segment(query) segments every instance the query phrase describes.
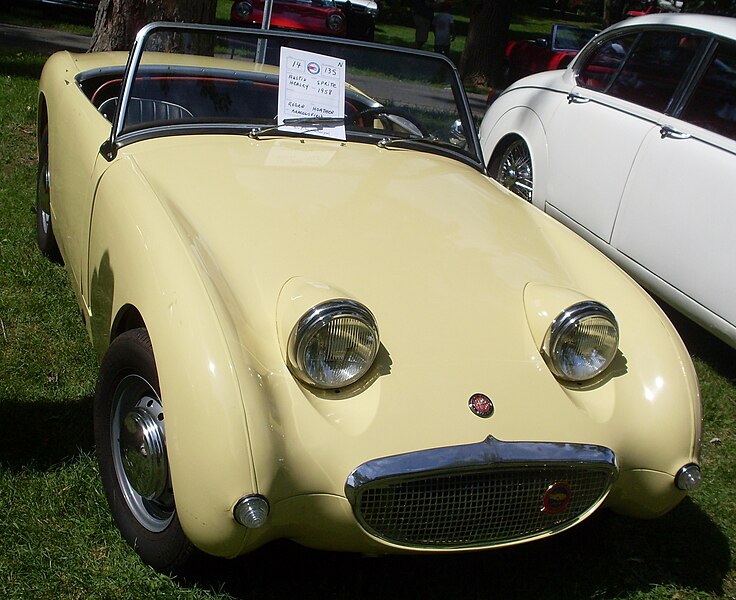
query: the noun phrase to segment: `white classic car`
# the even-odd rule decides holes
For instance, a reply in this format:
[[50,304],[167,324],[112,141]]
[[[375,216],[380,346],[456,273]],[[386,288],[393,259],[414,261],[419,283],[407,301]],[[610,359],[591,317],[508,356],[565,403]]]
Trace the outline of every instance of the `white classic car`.
[[627,275],[582,240],[487,177],[467,100],[454,65],[440,55],[364,43],[222,27],[152,24],[141,30],[130,53],[55,54],[45,65],[39,86],[37,238],[43,253],[64,260],[101,365],[94,403],[95,440],[102,479],[114,519],[124,537],[148,564],[166,571],[183,569],[197,549],[226,558],[247,552],[275,538],[290,538],[308,546],[369,553],[440,552],[491,548],[539,539],[571,527],[602,506],[636,517],[656,517],[671,509],[700,482],[701,407],[692,363],[677,334],[656,304]]
[[590,41],[566,70],[536,74],[514,83],[489,107],[480,129],[483,150],[491,175],[507,187],[577,232],[612,258],[644,286],[736,348],[736,264],[729,249],[736,216],[733,192],[736,187],[736,19],[690,14],[640,16],[617,24]]

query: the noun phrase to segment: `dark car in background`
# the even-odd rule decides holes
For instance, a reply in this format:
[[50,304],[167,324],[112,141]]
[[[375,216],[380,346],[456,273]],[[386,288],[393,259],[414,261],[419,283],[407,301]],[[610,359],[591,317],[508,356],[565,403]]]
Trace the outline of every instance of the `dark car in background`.
[[[25,5],[39,7],[45,15],[52,18],[57,16],[62,16],[77,21],[91,23],[101,0],[24,0],[11,3],[21,6]],[[5,3],[10,5],[10,2]]]
[[378,12],[378,7],[376,2],[372,0],[335,0],[337,7],[342,10],[346,17],[347,21],[347,36],[354,39],[360,39],[369,41],[373,41],[375,33],[375,25]]
[[100,0],[35,0],[36,3],[48,7],[68,8],[85,11],[96,11],[99,4]]

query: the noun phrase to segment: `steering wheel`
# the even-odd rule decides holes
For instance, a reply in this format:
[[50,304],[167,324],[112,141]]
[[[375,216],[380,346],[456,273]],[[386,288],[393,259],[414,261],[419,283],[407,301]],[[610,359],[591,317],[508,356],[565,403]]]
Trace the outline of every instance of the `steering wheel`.
[[370,107],[354,114],[346,119],[346,125],[357,125],[363,127],[368,127],[374,129],[379,129],[371,125],[366,125],[366,122],[373,123],[378,119],[381,124],[380,129],[390,132],[395,132],[407,134],[413,137],[427,137],[429,133],[424,126],[416,121],[404,112],[395,109],[384,107]]

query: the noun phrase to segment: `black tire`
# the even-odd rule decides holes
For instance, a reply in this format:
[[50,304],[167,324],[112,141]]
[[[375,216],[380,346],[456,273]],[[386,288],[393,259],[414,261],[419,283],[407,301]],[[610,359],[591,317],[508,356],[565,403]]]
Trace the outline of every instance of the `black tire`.
[[54,262],[61,263],[61,255],[55,237],[51,220],[50,195],[51,176],[49,168],[48,135],[48,128],[44,127],[39,138],[38,151],[38,160],[36,190],[36,234],[37,244],[42,254]]
[[161,402],[157,372],[151,342],[146,330],[141,328],[126,332],[114,340],[103,359],[98,379],[94,405],[94,428],[97,456],[105,493],[114,519],[123,537],[136,551],[144,562],[162,572],[181,573],[188,567],[194,555],[194,547],[183,532],[176,511],[166,452],[163,406]]
[[491,177],[526,201],[531,202],[533,193],[533,168],[530,151],[524,140],[518,137],[513,137],[500,144],[496,149],[488,166],[488,171]]

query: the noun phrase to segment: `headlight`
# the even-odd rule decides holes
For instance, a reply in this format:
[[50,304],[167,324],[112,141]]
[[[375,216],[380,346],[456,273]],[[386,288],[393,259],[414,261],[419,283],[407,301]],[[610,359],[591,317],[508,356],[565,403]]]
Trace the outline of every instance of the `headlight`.
[[294,374],[305,383],[325,389],[331,389],[346,386],[360,379],[371,368],[379,348],[379,332],[372,313],[364,306],[356,302],[348,300],[331,300],[317,305],[304,314],[293,329],[289,338],[288,353],[289,366]]
[[600,303],[591,301],[584,301],[573,305],[558,315],[548,329],[543,343],[542,352],[552,372],[559,378],[577,382],[591,379],[603,372],[613,360],[618,349],[619,333],[617,322],[611,311]]

